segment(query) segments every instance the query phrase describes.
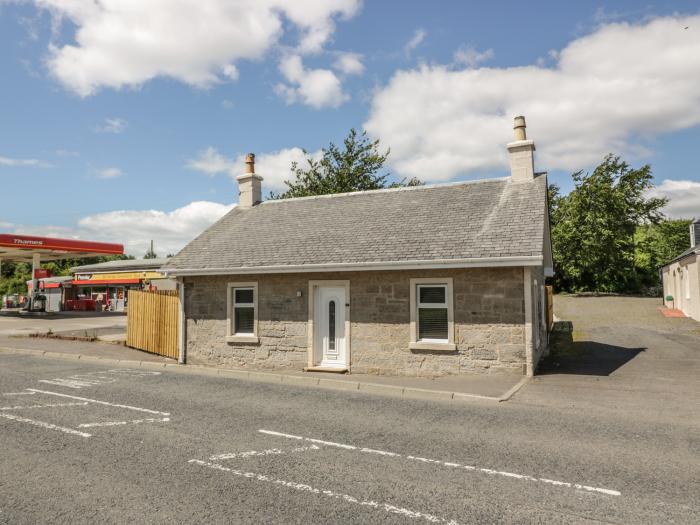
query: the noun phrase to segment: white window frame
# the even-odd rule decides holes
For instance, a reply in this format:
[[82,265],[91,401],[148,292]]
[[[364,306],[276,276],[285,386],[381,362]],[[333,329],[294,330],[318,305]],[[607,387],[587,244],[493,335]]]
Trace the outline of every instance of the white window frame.
[[[258,330],[258,282],[229,282],[227,286],[227,331],[226,338],[227,342],[236,343],[259,343]],[[254,311],[254,318],[253,333],[238,334],[234,333],[235,321],[235,306],[253,307]],[[241,303],[236,306],[235,299],[235,289],[253,289],[253,303]]]
[[[449,351],[451,352],[456,350],[456,345],[454,341],[454,312],[453,289],[453,278],[419,278],[415,279],[410,279],[410,335],[409,350]],[[448,336],[447,340],[424,339],[422,340],[418,339],[418,311],[420,307],[427,308],[446,308],[448,316]],[[445,287],[446,292],[445,303],[429,303],[421,304],[419,301],[419,289],[422,287],[436,287],[441,286]]]

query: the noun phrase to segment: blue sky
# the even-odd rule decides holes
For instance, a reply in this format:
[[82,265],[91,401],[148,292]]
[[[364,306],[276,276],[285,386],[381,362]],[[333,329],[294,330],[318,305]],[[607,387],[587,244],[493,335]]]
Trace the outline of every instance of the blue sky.
[[331,141],[340,141],[351,127],[366,129],[392,149],[390,170],[398,177],[415,176],[433,183],[506,175],[504,144],[510,139],[512,117],[522,112],[528,119],[528,130],[538,147],[537,169],[549,171],[550,179],[568,190],[571,171],[593,167],[608,151],[622,154],[632,165],[651,163],[661,193],[672,200],[667,212],[674,217],[700,214],[700,170],[696,161],[700,135],[700,10],[697,1],[617,2],[431,2],[332,0],[317,2],[266,0],[255,2],[212,0],[205,12],[200,1],[182,0],[177,11],[166,0],[82,2],[66,0],[0,1],[0,188],[0,230],[123,242],[133,254],[141,255],[152,237],[162,253],[175,251],[238,200],[234,177],[243,169],[241,154],[255,151],[268,189],[279,189],[290,161],[299,158],[299,147],[314,153]]

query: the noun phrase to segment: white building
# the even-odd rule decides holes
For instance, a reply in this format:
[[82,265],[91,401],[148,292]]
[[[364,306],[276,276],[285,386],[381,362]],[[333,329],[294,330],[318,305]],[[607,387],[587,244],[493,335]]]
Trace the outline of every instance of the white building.
[[690,226],[690,237],[691,247],[662,268],[664,303],[667,307],[681,310],[687,316],[700,322],[700,217],[693,220]]

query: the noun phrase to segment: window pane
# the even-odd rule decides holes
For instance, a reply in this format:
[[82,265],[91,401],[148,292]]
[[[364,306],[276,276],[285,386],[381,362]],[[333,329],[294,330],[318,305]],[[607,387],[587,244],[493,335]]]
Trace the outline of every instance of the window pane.
[[254,303],[254,293],[253,289],[235,289],[235,303]]
[[419,339],[431,339],[448,340],[448,313],[446,308],[420,308],[418,311],[418,332]]
[[335,301],[330,301],[329,306],[329,350],[335,350],[335,328],[336,322],[335,305]]
[[432,303],[445,304],[445,294],[446,290],[444,286],[434,287],[429,287],[421,286],[419,289],[420,294],[419,303]]
[[235,307],[235,334],[254,334],[254,308],[248,307]]

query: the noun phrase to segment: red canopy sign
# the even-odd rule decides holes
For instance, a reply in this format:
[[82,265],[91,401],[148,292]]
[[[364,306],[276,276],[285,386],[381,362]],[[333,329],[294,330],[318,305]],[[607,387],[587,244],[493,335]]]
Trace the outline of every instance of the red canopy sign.
[[0,234],[0,258],[12,259],[13,256],[29,252],[40,252],[43,259],[45,255],[57,257],[63,254],[79,254],[83,256],[112,255],[120,255],[124,253],[123,245],[119,244],[66,239],[10,234]]

